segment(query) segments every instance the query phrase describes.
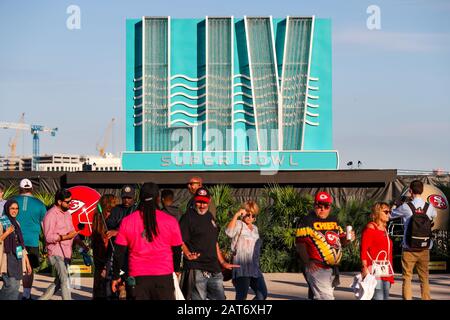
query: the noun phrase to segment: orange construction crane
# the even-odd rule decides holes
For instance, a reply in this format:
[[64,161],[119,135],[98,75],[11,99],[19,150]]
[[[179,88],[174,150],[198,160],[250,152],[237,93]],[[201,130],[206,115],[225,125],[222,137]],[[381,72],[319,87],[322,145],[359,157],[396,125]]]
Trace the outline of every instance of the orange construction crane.
[[101,145],[98,141],[97,146],[97,150],[99,151],[99,155],[103,157],[105,157],[106,153],[106,148],[108,144],[110,136],[112,132],[113,125],[115,121],[115,117],[114,119],[113,117],[105,131]]
[[[14,137],[9,139],[9,141],[8,145],[10,148],[10,157],[12,157],[12,158],[16,156],[16,152],[17,142],[21,134],[21,129],[17,128],[15,133]],[[19,121],[20,124],[24,124],[24,119],[25,113],[22,113],[20,118]]]

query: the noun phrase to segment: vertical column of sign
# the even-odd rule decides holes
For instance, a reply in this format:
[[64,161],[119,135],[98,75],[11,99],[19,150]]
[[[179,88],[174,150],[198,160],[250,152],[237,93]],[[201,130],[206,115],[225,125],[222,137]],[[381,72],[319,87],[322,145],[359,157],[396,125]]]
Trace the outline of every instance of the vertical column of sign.
[[268,150],[278,150],[278,89],[276,71],[276,61],[274,54],[272,31],[270,18],[247,18],[247,32],[249,47],[250,65],[252,81],[252,87],[254,99],[253,102],[255,113],[255,117],[258,134],[259,151]]
[[232,106],[232,73],[231,69],[232,65],[231,38],[231,18],[216,18],[208,17],[208,45],[207,52],[208,58],[207,73],[208,79],[207,86],[208,97],[207,116],[208,150],[231,150]]
[[288,22],[286,36],[286,48],[284,60],[283,89],[282,95],[283,101],[283,150],[301,150],[302,133],[304,126],[303,119],[306,111],[305,104],[306,91],[308,75],[308,68],[310,49],[312,18],[305,18],[289,17]]
[[168,91],[168,18],[145,18],[144,25],[144,66],[144,97],[143,102],[144,124],[144,151],[165,151],[169,150],[169,139],[170,139],[167,121],[168,113],[168,101],[169,103]]

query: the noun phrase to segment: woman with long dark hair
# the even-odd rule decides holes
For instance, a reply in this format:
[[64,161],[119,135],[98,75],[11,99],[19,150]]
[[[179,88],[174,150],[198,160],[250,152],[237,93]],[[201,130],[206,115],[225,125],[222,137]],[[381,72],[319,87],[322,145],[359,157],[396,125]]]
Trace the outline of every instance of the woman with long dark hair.
[[4,214],[8,219],[2,219],[0,226],[2,233],[0,236],[0,245],[3,246],[3,255],[0,259],[1,262],[2,276],[4,284],[0,292],[0,300],[18,300],[20,283],[23,277],[23,263],[25,266],[27,274],[31,274],[32,269],[28,259],[21,229],[19,224],[16,219],[19,211],[19,206],[17,201],[13,200],[9,200],[5,203],[4,210]]
[[158,209],[160,199],[158,186],[151,182],[143,184],[140,193],[138,210],[129,215],[122,220],[115,243],[115,249],[113,263],[113,276],[112,289],[115,293],[120,282],[119,271],[124,259],[124,254],[128,247],[129,257],[129,274],[128,283],[133,289],[133,295],[136,300],[175,300],[175,290],[173,276],[173,272],[180,272],[181,247],[182,241],[179,225],[176,219],[170,215]]

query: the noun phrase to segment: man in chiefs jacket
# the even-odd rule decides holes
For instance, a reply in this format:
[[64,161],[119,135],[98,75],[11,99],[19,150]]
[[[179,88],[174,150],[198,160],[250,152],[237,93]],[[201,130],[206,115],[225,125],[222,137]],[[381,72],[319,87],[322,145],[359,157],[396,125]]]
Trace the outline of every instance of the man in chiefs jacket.
[[334,300],[333,289],[333,269],[338,266],[342,256],[342,245],[346,245],[355,239],[354,231],[352,231],[350,240],[346,240],[346,234],[338,224],[337,219],[330,215],[332,200],[331,196],[325,192],[318,192],[315,197],[314,207],[314,211],[304,217],[297,230],[296,239],[297,251],[305,267],[304,272],[307,281],[315,300]]

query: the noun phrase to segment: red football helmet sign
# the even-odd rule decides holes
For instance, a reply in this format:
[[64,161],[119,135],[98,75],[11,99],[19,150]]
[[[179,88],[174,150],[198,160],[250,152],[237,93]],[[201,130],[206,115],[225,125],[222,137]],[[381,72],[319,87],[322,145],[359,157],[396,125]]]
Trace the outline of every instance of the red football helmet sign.
[[[89,237],[92,233],[92,224],[96,206],[101,196],[97,191],[91,188],[84,186],[77,186],[68,188],[72,195],[72,200],[70,203],[70,207],[69,212],[72,216],[72,221],[76,231],[80,231],[80,234]],[[78,228],[80,224],[85,226],[83,229]]]

